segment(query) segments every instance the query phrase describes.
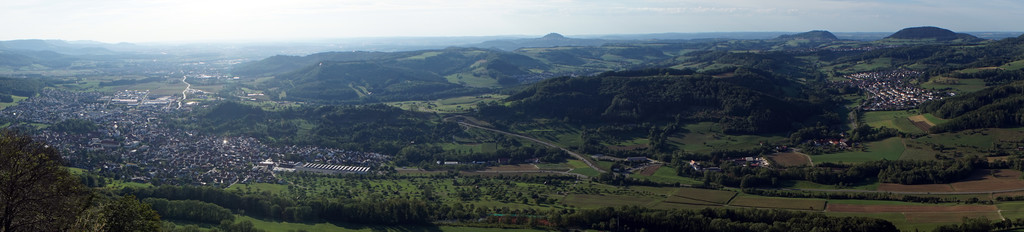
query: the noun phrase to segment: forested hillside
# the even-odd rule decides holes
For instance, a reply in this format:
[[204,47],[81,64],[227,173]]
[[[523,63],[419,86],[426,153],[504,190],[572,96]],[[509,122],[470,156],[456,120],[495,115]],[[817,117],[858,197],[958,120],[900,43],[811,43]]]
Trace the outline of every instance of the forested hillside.
[[337,61],[341,62],[348,61],[359,61],[380,59],[397,55],[393,53],[377,52],[326,52],[313,54],[306,56],[293,56],[279,55],[271,57],[258,61],[240,64],[233,68],[233,73],[237,75],[248,76],[260,76],[280,74],[293,71],[310,65],[316,63],[326,61]]
[[195,113],[190,121],[179,121],[181,127],[223,134],[252,136],[271,142],[281,144],[316,145],[358,150],[378,151],[393,154],[409,143],[418,143],[440,142],[447,137],[459,131],[457,126],[451,123],[440,123],[432,122],[429,115],[405,111],[384,105],[299,107],[276,111],[264,110],[258,107],[234,102],[224,102]]
[[[735,76],[728,78],[714,78],[706,75],[647,75],[643,72],[621,73],[608,73],[602,76],[573,78],[569,77],[554,78],[536,84],[506,99],[508,106],[500,105],[485,106],[479,111],[486,117],[500,118],[509,116],[510,111],[515,117],[532,118],[550,118],[572,123],[597,123],[627,124],[675,120],[710,121],[722,123],[728,132],[743,133],[779,132],[790,129],[792,125],[823,113],[822,108],[827,103],[808,101],[807,93],[785,79],[776,78],[762,72],[744,69],[736,72]],[[667,74],[673,71],[662,71]]]
[[957,131],[967,129],[998,127],[1017,127],[1024,126],[1024,88],[1024,82],[1018,81],[1010,84],[994,87],[973,93],[933,102],[922,106],[922,111],[933,113],[937,116],[952,119],[947,122],[936,126],[932,130],[936,132]]

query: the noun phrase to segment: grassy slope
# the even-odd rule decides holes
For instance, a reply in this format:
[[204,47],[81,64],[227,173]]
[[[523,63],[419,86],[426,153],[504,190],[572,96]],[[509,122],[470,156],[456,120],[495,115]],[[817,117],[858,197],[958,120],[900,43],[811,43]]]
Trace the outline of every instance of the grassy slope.
[[887,127],[895,129],[905,133],[926,133],[912,124],[908,117],[916,115],[907,111],[872,111],[863,113],[862,118],[862,122],[866,123],[870,126],[875,127]]
[[818,155],[811,156],[812,160],[816,163],[830,162],[835,163],[852,163],[872,161],[884,159],[891,160],[895,160],[899,159],[905,149],[901,138],[891,138],[874,142],[866,143],[867,151],[851,151],[839,153]]

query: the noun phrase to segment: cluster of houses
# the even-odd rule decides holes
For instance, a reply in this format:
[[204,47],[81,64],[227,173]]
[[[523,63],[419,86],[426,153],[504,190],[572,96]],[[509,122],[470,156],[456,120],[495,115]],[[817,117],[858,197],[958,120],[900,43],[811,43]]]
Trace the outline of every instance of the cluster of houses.
[[[740,166],[755,167],[762,167],[766,168],[770,166],[770,163],[765,158],[759,157],[743,157],[730,160],[733,164]],[[699,162],[692,160],[690,162],[690,167],[696,171],[705,172],[719,172],[723,170],[719,167],[706,167]]]
[[846,138],[842,138],[840,139],[816,139],[808,140],[807,143],[816,146],[823,146],[827,145],[837,147],[843,149],[849,148],[850,146],[849,142]]
[[927,101],[936,100],[948,95],[937,91],[928,90],[917,87],[910,80],[923,74],[917,71],[899,69],[901,70],[860,73],[843,76],[848,80],[833,83],[842,86],[852,86],[860,89],[870,94],[870,97],[860,105],[860,110],[871,111],[902,110],[915,108],[922,103]]

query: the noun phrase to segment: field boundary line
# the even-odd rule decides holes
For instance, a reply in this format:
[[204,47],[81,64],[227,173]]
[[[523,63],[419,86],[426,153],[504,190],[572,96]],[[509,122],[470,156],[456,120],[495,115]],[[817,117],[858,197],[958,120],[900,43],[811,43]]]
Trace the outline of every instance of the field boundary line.
[[731,203],[739,194],[737,194],[739,193],[735,194],[731,197],[730,198],[730,199],[726,201],[724,205],[727,205]]

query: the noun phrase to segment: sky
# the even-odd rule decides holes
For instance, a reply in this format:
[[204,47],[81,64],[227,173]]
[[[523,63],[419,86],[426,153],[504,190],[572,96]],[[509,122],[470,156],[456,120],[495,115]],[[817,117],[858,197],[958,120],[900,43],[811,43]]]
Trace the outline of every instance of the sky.
[[114,43],[121,42],[286,41],[290,40],[377,37],[540,35],[555,32],[567,35],[586,35],[713,32],[799,32],[813,30],[827,30],[835,32],[894,32],[902,28],[918,26],[936,26],[958,31],[1024,31],[1024,1],[1010,0],[965,1],[961,0],[617,0],[274,0],[14,0],[0,2],[0,40],[33,39],[89,40]]

